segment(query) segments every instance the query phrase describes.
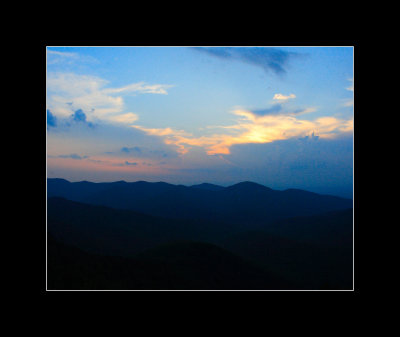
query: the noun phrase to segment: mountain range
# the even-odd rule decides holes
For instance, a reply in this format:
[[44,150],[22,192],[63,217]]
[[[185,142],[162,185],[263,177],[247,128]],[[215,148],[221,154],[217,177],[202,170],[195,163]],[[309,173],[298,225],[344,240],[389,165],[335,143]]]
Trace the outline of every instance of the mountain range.
[[48,239],[48,272],[49,288],[56,289],[276,289],[351,289],[353,278],[353,213],[351,200],[298,190],[276,191],[255,183],[245,182],[228,187],[206,184],[187,186],[158,183],[136,182],[95,183],[85,182],[73,183],[60,179],[48,179],[47,221]]
[[47,197],[57,196],[89,204],[107,206],[113,208],[131,210],[151,215],[179,219],[194,219],[212,221],[222,221],[227,223],[254,226],[263,225],[268,222],[291,217],[316,215],[326,212],[352,208],[353,200],[327,195],[322,195],[298,189],[289,189],[282,191],[275,190],[253,182],[243,182],[227,187],[223,187],[210,184],[203,184],[191,186],[175,185],[162,182],[152,183],[141,181],[129,183],[122,181],[110,183],[94,183],[85,181],[72,183],[62,179],[47,179]]

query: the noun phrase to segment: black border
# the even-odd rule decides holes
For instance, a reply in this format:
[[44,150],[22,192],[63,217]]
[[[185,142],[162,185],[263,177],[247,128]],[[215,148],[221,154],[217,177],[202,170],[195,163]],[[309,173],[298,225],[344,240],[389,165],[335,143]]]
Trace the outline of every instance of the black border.
[[[354,309],[354,305],[343,307],[341,301],[346,298],[359,298],[364,291],[361,254],[362,244],[360,236],[364,235],[360,227],[359,212],[361,205],[360,198],[359,153],[362,131],[360,118],[362,85],[360,64],[362,56],[362,45],[360,39],[318,41],[312,40],[295,41],[291,40],[271,41],[248,39],[228,39],[223,41],[209,40],[211,39],[174,40],[166,42],[162,39],[142,40],[93,39],[89,40],[55,39],[42,39],[38,41],[36,50],[37,54],[39,82],[36,92],[40,101],[39,108],[39,117],[34,124],[38,128],[40,153],[37,167],[38,173],[38,188],[40,192],[38,198],[38,215],[40,227],[35,229],[38,238],[37,242],[41,252],[38,257],[40,268],[36,269],[35,275],[39,276],[38,286],[40,294],[49,300],[80,298],[93,303],[99,303],[105,299],[112,301],[140,300],[141,305],[149,300],[152,301],[157,299],[157,303],[167,303],[178,299],[188,305],[195,302],[209,306],[210,300],[232,305],[235,309],[235,303],[254,305],[254,304],[267,305],[265,301],[274,300],[274,306],[283,299],[295,299],[301,302],[319,300],[324,301],[329,299],[329,303],[336,305],[351,316],[350,310]],[[354,96],[355,102],[354,121],[355,125],[354,148],[354,211],[355,221],[354,225],[355,261],[355,286],[354,291],[307,291],[303,292],[291,291],[277,292],[271,291],[241,292],[137,292],[133,291],[123,292],[54,292],[45,290],[45,275],[46,263],[45,259],[46,213],[46,119],[44,112],[46,108],[46,46],[69,46],[205,46],[254,46],[258,45],[265,46],[354,46],[354,77],[355,87]],[[280,310],[289,310],[282,304],[275,309]],[[218,312],[218,306],[209,309]],[[302,310],[299,306],[293,307]]]

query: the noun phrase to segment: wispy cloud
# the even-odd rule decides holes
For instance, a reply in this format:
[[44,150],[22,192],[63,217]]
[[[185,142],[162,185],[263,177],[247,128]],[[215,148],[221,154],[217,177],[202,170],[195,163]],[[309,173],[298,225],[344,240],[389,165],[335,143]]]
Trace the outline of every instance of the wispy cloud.
[[282,111],[282,105],[280,104],[276,104],[271,107],[266,109],[262,109],[254,110],[252,112],[257,115],[263,116],[264,115],[273,114],[277,114]]
[[125,147],[121,148],[121,152],[128,153],[140,153],[138,154],[142,153],[142,151],[140,147],[136,146],[131,148]]
[[78,60],[79,58],[79,54],[70,52],[63,52],[47,49],[47,63],[49,64],[53,64],[67,61]]
[[309,113],[317,111],[315,107],[302,108],[296,109],[294,110],[289,108],[285,108],[283,104],[281,103],[277,103],[268,108],[264,109],[252,109],[251,112],[255,115],[259,116],[274,115],[282,114],[283,115],[296,115]]
[[124,113],[117,115],[109,116],[108,119],[115,122],[126,124],[132,124],[139,119],[138,115],[133,113]]
[[125,165],[131,166],[135,166],[138,164],[135,162],[131,162],[125,161]]
[[354,104],[354,100],[352,99],[347,99],[349,100],[345,100],[343,104],[343,106],[348,107],[352,107]]
[[75,153],[71,154],[63,155],[48,155],[49,158],[63,158],[79,160],[86,159],[90,157],[86,155],[85,156],[81,156]]
[[[352,98],[345,100],[343,104],[342,105],[346,107],[352,107],[354,105],[354,101],[353,96]],[[346,87],[346,90],[353,92],[354,92],[354,79],[352,78],[350,78],[347,80],[351,82],[351,85],[348,87]]]
[[106,93],[111,94],[127,92],[135,92],[143,94],[147,93],[156,94],[162,94],[166,95],[168,94],[167,89],[174,87],[174,85],[167,85],[159,84],[149,85],[143,82],[142,82],[132,84],[119,88],[114,88],[104,89],[103,92]]
[[351,82],[351,85],[350,86],[345,89],[353,92],[354,90],[354,80],[353,78],[349,78],[351,79],[347,79]]
[[291,58],[296,57],[297,53],[285,51],[274,47],[203,47],[201,48],[192,48],[195,50],[206,53],[212,56],[225,59],[237,60],[260,67],[266,72],[272,71],[277,74],[283,74],[287,72],[287,67]]
[[137,158],[159,158],[176,157],[176,153],[177,152],[158,149],[153,149],[146,147],[132,146],[134,147],[124,147],[120,149],[121,153],[128,154],[133,156]]
[[77,62],[82,62],[99,63],[99,61],[93,57],[92,56],[84,55],[74,52],[62,52],[53,50],[48,48],[47,51],[47,64],[50,65],[54,65],[58,64],[69,65],[73,64]]

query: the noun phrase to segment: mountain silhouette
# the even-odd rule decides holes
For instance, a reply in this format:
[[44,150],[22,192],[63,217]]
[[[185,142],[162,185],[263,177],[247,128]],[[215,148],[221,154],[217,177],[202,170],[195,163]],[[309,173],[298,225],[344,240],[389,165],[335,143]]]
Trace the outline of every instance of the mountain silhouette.
[[130,210],[156,216],[179,219],[190,219],[225,222],[250,226],[267,224],[276,220],[298,216],[308,216],[326,212],[352,208],[352,200],[333,196],[319,194],[301,190],[290,189],[283,191],[277,191],[256,183],[244,182],[227,187],[218,187],[201,184],[190,187],[179,185],[174,185],[162,182],[152,183],[141,181],[130,183],[124,182],[102,183],[78,182],[72,183],[62,179],[47,179],[47,197],[57,196],[89,204],[107,206],[113,208]]
[[203,189],[207,190],[218,191],[222,189],[224,189],[224,187],[218,185],[207,183],[201,183],[203,184],[194,185],[190,186],[193,188]]

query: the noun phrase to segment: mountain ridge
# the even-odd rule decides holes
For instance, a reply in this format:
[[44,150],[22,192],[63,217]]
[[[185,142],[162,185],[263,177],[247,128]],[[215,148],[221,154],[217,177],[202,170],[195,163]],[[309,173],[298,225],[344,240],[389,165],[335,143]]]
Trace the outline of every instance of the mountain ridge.
[[335,197],[343,199],[351,200],[353,199],[332,194],[320,193],[310,191],[303,189],[293,188],[289,188],[281,190],[277,189],[273,189],[265,185],[258,183],[250,181],[244,181],[240,182],[227,186],[223,186],[206,182],[198,184],[191,185],[175,184],[162,181],[155,182],[151,182],[142,180],[128,182],[124,180],[115,181],[107,182],[94,182],[85,180],[79,181],[70,181],[66,179],[62,178],[47,178],[47,182],[62,182],[71,184],[75,184],[86,183],[96,185],[106,184],[110,185],[115,184],[152,184],[156,185],[159,184],[163,184],[171,186],[191,188],[203,188],[208,189],[208,187],[215,188],[219,190],[230,188],[237,188],[241,186],[258,186],[270,190],[280,192],[293,191],[304,191],[304,192],[327,196]]
[[158,182],[153,183],[142,181],[127,183],[120,182],[102,183],[79,182],[71,183],[65,180],[54,179],[48,179],[47,190],[47,197],[59,196],[75,201],[96,205],[101,205],[119,209],[126,209],[150,215],[168,218],[194,219],[251,225],[260,225],[276,220],[290,217],[314,215],[325,212],[349,208],[353,206],[352,200],[339,197],[319,194],[302,190],[291,189],[280,191],[255,183],[247,181],[225,187],[215,187],[215,185],[205,183],[195,187]]

